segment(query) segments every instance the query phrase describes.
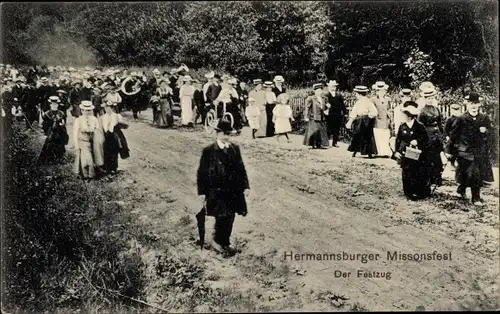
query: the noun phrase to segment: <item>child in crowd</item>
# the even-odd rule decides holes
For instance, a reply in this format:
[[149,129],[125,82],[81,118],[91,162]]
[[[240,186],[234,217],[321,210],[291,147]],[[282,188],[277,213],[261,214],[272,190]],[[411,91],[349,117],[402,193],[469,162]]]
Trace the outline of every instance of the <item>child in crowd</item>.
[[289,96],[285,93],[278,95],[277,104],[273,110],[273,122],[275,126],[275,132],[278,136],[277,135],[278,143],[281,136],[284,135],[287,139],[288,143],[291,143],[287,133],[292,131],[291,124],[291,119],[293,122],[293,113],[291,108],[289,104],[288,105],[289,100]]
[[256,102],[254,98],[249,98],[248,101],[248,105],[245,110],[245,115],[248,121],[249,125],[249,126],[252,130],[252,138],[255,139],[255,135],[258,130],[260,127],[260,122],[261,114],[260,109]]

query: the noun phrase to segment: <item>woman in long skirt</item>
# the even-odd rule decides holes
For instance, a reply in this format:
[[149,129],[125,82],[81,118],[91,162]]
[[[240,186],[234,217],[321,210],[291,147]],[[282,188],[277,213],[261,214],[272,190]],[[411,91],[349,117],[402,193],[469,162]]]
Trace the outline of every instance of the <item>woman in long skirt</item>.
[[392,154],[389,144],[390,135],[389,122],[389,109],[391,106],[391,99],[385,96],[389,86],[383,81],[379,81],[374,84],[372,88],[376,90],[376,96],[372,98],[372,101],[375,105],[377,109],[378,114],[375,121],[374,128],[374,134],[378,155],[388,157]]
[[179,91],[180,98],[181,114],[181,122],[183,126],[193,126],[193,108],[192,108],[195,89],[191,84],[192,80],[189,75],[183,77],[184,86],[183,84]]
[[378,114],[376,106],[367,96],[369,89],[365,86],[357,86],[353,89],[356,94],[357,100],[349,114],[349,120],[346,125],[347,129],[352,129],[353,134],[351,142],[347,150],[353,153],[354,158],[358,152],[364,155],[368,155],[371,159],[377,152],[373,130],[375,119]]
[[276,96],[273,91],[272,89],[273,85],[273,83],[269,81],[266,81],[264,85],[266,104],[265,103],[266,115],[266,122],[267,120],[266,129],[266,137],[270,137],[274,136],[274,129],[273,114],[273,110],[276,104]]
[[254,79],[253,83],[255,87],[249,94],[249,98],[253,98],[255,101],[255,105],[259,108],[260,112],[259,119],[259,127],[255,133],[255,137],[265,137],[266,133],[267,124],[266,103],[266,97],[264,89],[263,91],[262,79]]
[[107,103],[106,108],[105,109],[107,113],[100,117],[105,140],[104,143],[104,167],[107,174],[115,174],[118,169],[118,158],[120,155],[123,160],[124,159],[129,157],[129,149],[125,138],[121,129],[126,129],[128,126],[121,115],[116,112],[116,106],[112,103]]
[[314,149],[317,148],[323,149],[329,146],[328,136],[326,126],[326,115],[327,111],[326,102],[323,96],[323,86],[321,83],[313,84],[314,96],[311,96],[306,99],[306,106],[304,112],[304,119],[308,124],[304,137],[303,145],[310,146]]
[[76,156],[73,171],[85,179],[89,179],[93,178],[95,174],[94,151],[94,138],[99,131],[100,126],[97,118],[93,114],[94,107],[91,101],[82,101],[79,107],[82,113],[82,115],[75,119],[73,127],[73,136],[74,146],[76,150]]
[[169,127],[173,125],[172,106],[173,98],[173,92],[169,85],[169,82],[165,80],[162,80],[159,87],[156,90],[155,95],[159,97],[159,103],[160,101],[159,110],[157,116],[157,125],[160,127]]
[[68,142],[69,137],[67,133],[65,117],[65,113],[58,109],[59,105],[57,96],[50,96],[50,110],[42,114],[43,124],[42,123],[43,129],[47,137],[44,144],[38,161],[43,164],[59,162],[65,153],[65,146]]
[[435,99],[437,92],[434,87],[426,87],[422,93],[426,103],[421,107],[419,116],[418,117],[418,121],[424,125],[427,131],[429,139],[429,145],[426,156],[428,170],[430,178],[430,184],[434,184],[441,185],[442,181],[443,161],[444,150],[443,131],[443,122],[442,115]]

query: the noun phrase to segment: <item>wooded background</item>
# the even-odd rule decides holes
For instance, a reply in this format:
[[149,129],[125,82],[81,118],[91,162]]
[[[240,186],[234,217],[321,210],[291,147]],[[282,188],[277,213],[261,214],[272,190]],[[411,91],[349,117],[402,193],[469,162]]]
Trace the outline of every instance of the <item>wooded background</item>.
[[329,78],[335,77],[346,90],[360,83],[370,86],[375,80],[384,80],[392,86],[409,86],[412,80],[411,70],[405,63],[415,50],[426,54],[432,64],[425,75],[444,88],[462,88],[474,81],[487,92],[494,94],[497,85],[498,53],[498,10],[496,1],[477,1],[343,2],[298,1],[294,2],[229,2],[95,3],[2,3],[3,62],[17,64],[84,65],[173,66],[185,63],[192,69],[202,68],[222,70],[250,79],[259,76],[284,75],[289,83],[297,86],[313,82],[319,73]]

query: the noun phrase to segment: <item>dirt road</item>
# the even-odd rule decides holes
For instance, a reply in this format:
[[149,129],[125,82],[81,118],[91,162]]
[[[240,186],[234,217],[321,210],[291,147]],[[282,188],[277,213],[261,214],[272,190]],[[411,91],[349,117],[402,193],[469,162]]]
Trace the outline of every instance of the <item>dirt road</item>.
[[[211,251],[200,252],[193,242],[198,238],[194,216],[202,205],[196,194],[196,172],[202,148],[215,138],[198,130],[158,129],[148,123],[150,116],[146,112],[144,121],[132,123],[125,133],[131,148],[131,158],[120,161],[121,178],[117,185],[131,194],[128,199],[141,225],[161,240],[157,247],[144,250],[144,260],[153,259],[154,251],[168,250],[174,254],[202,261],[213,274],[209,283],[214,287],[224,287],[243,292],[269,310],[367,310],[371,311],[394,310],[473,310],[498,308],[498,273],[499,269],[498,246],[498,183],[483,192],[486,206],[466,212],[467,205],[454,194],[456,187],[452,179],[453,173],[447,168],[445,185],[439,188],[432,199],[421,202],[409,202],[403,197],[400,171],[394,161],[383,159],[352,158],[342,143],[339,148],[312,151],[301,145],[302,137],[292,135],[292,143],[279,146],[275,138],[251,140],[248,129],[234,139],[241,147],[250,182],[249,213],[247,217],[237,216],[233,233],[233,242],[242,252],[233,258],[225,259]],[[283,258],[289,254],[318,254],[353,253],[380,254],[379,261],[293,260]],[[411,261],[387,261],[387,251],[406,253],[432,253],[451,254],[451,260]],[[384,273],[386,278],[358,278],[358,271]],[[335,278],[338,271],[351,273],[350,278]],[[150,300],[166,305],[165,300],[151,294]],[[340,300],[334,295],[345,296],[347,300]],[[196,311],[210,311],[202,307]]]

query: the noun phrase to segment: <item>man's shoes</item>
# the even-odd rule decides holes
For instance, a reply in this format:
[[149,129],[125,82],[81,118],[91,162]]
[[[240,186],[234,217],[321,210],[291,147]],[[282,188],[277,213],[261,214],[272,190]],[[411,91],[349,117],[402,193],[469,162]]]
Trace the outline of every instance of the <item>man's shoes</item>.
[[234,256],[237,252],[237,250],[230,246],[226,246],[222,248],[224,249],[224,254],[227,256]]
[[466,196],[466,192],[465,188],[464,188],[460,186],[457,189],[457,194],[458,194],[462,197],[460,198],[465,198]]
[[211,245],[214,250],[219,253],[223,253],[225,252],[224,247],[217,243],[218,242],[213,241]]

